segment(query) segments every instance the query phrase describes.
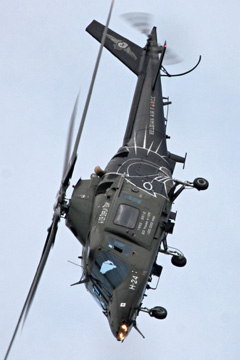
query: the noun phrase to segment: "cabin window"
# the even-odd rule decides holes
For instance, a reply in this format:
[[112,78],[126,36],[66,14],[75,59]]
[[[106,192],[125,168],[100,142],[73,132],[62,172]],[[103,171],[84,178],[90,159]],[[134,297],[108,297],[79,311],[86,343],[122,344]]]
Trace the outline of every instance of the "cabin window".
[[140,204],[141,204],[142,200],[134,196],[124,193],[122,196],[124,197],[122,198],[124,198],[135,203]]
[[125,255],[123,256],[129,256],[131,251],[131,245],[123,243],[122,242],[118,240],[113,238],[114,237],[109,237],[108,242],[108,247],[115,250],[116,251]]
[[134,229],[136,225],[140,211],[136,208],[125,204],[121,204],[118,208],[114,221],[114,224],[123,226],[130,229]]

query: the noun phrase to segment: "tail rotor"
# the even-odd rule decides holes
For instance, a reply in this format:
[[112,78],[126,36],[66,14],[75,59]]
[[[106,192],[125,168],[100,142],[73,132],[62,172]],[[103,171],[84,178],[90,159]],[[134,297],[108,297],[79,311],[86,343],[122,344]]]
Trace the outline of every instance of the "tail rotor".
[[[131,26],[137,30],[141,33],[147,36],[151,33],[152,26],[153,22],[153,15],[149,13],[141,12],[133,12],[129,13],[125,13],[120,16]],[[175,53],[171,48],[167,47],[166,52],[163,63],[166,65],[174,65],[182,62],[183,60],[180,56]],[[158,48],[162,48],[161,46]]]

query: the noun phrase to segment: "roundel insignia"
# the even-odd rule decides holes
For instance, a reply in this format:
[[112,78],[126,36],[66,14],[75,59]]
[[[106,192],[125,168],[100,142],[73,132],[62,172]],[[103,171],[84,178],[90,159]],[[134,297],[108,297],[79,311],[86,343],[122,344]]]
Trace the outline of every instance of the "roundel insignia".
[[121,41],[117,43],[118,47],[122,49],[126,49],[128,46],[129,45],[125,42]]

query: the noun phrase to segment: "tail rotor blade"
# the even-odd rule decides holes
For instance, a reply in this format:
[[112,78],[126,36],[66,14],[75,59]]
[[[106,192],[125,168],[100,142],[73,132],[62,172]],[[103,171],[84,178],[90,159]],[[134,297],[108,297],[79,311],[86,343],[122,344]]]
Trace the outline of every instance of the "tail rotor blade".
[[122,18],[126,21],[133,27],[137,29],[139,31],[147,36],[150,34],[151,30],[151,25],[153,21],[153,17],[152,14],[143,12],[133,12],[129,13],[126,13],[121,15]]
[[176,53],[170,48],[168,47],[166,51],[166,52],[163,62],[166,65],[173,65],[183,62],[183,59]]
[[[149,13],[139,12],[132,12],[130,13],[126,13],[121,15],[121,17],[133,27],[142,33],[148,36],[150,34],[152,26],[153,20],[153,15]],[[182,62],[183,61],[180,56],[179,56],[172,50],[168,47],[164,58],[164,64],[169,65],[174,65]]]

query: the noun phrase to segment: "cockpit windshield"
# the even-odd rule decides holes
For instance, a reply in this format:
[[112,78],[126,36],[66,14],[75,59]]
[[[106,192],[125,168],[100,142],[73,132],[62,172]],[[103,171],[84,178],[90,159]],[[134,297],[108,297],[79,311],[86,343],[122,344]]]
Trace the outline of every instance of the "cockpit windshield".
[[128,274],[129,270],[129,265],[125,262],[111,253],[103,250],[99,252],[99,253],[96,259],[93,267],[91,273],[93,280],[103,294],[105,298],[109,298],[114,290],[124,281]]

